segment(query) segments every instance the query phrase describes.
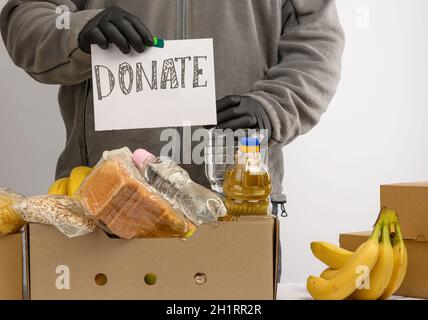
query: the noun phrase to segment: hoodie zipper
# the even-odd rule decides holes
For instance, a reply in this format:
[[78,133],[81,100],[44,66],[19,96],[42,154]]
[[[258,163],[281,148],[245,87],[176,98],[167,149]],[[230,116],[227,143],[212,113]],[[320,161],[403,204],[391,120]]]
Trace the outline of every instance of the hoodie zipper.
[[177,0],[178,4],[177,9],[177,18],[178,16],[177,23],[177,27],[178,33],[177,35],[179,39],[185,39],[187,38],[188,30],[187,31],[188,23],[188,0]]
[[80,146],[81,162],[82,165],[88,165],[89,163],[89,159],[87,146],[86,135],[86,118],[87,106],[90,88],[91,86],[91,80],[87,80],[85,84],[85,93],[83,103],[82,127],[82,129],[81,139],[82,139]]

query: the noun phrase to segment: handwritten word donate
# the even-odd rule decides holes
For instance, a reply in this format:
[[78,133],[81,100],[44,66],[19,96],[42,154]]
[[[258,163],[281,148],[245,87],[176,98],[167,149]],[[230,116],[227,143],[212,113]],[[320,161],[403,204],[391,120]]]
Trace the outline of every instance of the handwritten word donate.
[[96,130],[108,130],[131,129],[162,127],[177,127],[185,125],[211,125],[216,123],[214,60],[212,39],[199,39],[197,40],[177,40],[165,42],[165,48],[148,48],[142,55],[134,52],[128,55],[123,54],[113,46],[105,50],[96,46],[92,46],[92,73],[94,92],[94,104],[95,126]]
[[[115,76],[113,72],[107,67],[102,65],[98,65],[94,66],[98,100],[108,97],[114,90],[118,81],[120,90],[125,95],[129,95],[134,88],[137,92],[143,91],[145,82],[147,84],[147,88],[151,90],[164,90],[171,89],[186,88],[186,84],[188,80],[186,76],[186,68],[189,63],[193,63],[193,75],[191,84],[193,88],[208,87],[207,80],[200,82],[200,76],[203,75],[203,69],[200,65],[200,60],[207,61],[207,56],[189,56],[166,59],[159,63],[156,60],[151,62],[151,70],[147,73],[141,62],[136,63],[135,68],[126,62],[121,63],[118,68],[118,75]],[[109,79],[108,83],[108,87],[106,91],[102,88],[102,83],[101,78],[103,75]],[[162,66],[159,76],[158,66],[160,63]]]

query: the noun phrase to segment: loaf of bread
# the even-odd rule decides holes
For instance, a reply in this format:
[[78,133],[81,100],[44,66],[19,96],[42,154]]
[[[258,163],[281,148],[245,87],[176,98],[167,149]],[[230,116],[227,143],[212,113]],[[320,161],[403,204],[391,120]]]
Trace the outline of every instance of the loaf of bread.
[[106,231],[125,239],[139,238],[182,237],[194,227],[181,212],[172,207],[170,203],[150,187],[142,182],[138,170],[133,166],[131,158],[132,154],[129,149],[125,148],[111,152],[106,152],[102,159],[85,181],[78,192],[78,196],[85,207],[88,214],[97,220]]

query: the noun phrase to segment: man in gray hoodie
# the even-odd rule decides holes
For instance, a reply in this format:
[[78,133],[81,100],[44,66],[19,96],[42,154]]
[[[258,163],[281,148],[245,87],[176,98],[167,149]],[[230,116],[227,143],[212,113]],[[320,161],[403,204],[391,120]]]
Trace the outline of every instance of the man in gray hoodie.
[[[316,125],[334,95],[340,76],[344,38],[334,0],[87,0],[9,0],[1,14],[1,34],[14,63],[39,82],[60,85],[59,103],[67,134],[65,149],[59,158],[56,174],[57,178],[67,176],[72,168],[79,165],[95,165],[103,151],[128,146],[133,149],[142,147],[157,155],[164,144],[160,138],[161,129],[149,129],[95,132],[92,93],[90,45],[96,44],[103,48],[113,43],[126,54],[132,48],[140,52],[153,43],[153,34],[166,39],[213,38],[215,51],[216,92],[218,100],[218,116],[220,128],[263,128],[269,131],[269,165],[273,181],[272,202],[283,203],[286,199],[282,189],[283,171],[283,147]],[[58,8],[61,4],[70,10],[70,29],[57,28]],[[196,182],[207,185],[203,165],[184,165]]]

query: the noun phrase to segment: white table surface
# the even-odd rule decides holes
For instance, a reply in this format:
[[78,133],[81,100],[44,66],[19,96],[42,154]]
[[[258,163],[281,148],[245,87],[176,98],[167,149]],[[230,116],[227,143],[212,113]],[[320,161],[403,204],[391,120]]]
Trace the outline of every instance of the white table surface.
[[[306,285],[299,283],[287,283],[278,285],[277,298],[279,300],[313,300],[309,294],[306,289]],[[402,297],[394,296],[389,299],[398,300],[421,300],[416,298]]]

